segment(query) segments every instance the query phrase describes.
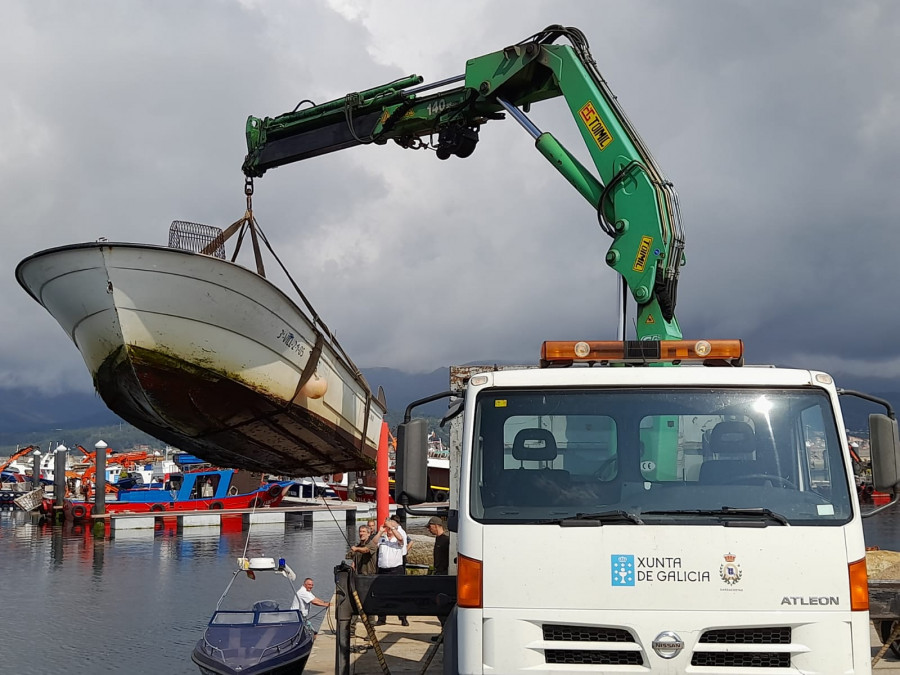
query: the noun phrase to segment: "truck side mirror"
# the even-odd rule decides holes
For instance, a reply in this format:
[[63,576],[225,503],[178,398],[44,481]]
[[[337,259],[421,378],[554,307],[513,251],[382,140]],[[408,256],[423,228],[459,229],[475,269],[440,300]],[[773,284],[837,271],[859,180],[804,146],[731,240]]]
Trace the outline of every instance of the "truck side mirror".
[[427,422],[423,419],[414,419],[398,425],[397,434],[396,469],[395,480],[396,480],[395,495],[397,503],[402,504],[404,495],[408,504],[417,504],[427,501],[429,488],[427,474]]
[[897,420],[883,414],[869,414],[869,425],[870,449],[873,480],[873,486],[876,491],[893,491],[900,480],[900,439]]

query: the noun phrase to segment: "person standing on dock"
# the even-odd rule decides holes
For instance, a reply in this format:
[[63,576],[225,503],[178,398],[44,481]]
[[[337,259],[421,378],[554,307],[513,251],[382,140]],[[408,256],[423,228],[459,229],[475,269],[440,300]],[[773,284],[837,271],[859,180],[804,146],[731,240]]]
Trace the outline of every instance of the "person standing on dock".
[[378,541],[370,535],[369,527],[365,525],[359,526],[359,542],[355,545],[350,547],[350,556],[357,574],[364,575],[374,575],[378,572],[376,560],[378,545]]
[[427,527],[429,532],[435,536],[435,540],[433,550],[433,557],[434,573],[437,575],[449,575],[449,536],[444,529],[443,520],[437,516],[433,516],[429,519]]
[[[379,533],[378,546],[378,574],[393,575],[401,575],[405,573],[403,562],[403,557],[406,550],[406,544],[407,536],[398,523],[390,518],[387,518]],[[374,625],[379,626],[386,624],[386,615],[380,615]],[[401,625],[410,626],[406,616],[399,616]]]
[[[449,575],[449,546],[450,542],[449,537],[444,528],[444,521],[439,516],[433,516],[428,521],[427,528],[430,533],[435,536],[435,540],[433,550],[433,563],[435,575]],[[439,616],[438,618],[443,630],[447,617],[445,616]],[[439,636],[433,636],[429,639],[433,642],[438,642]]]
[[312,592],[314,586],[314,582],[312,578],[306,578],[301,587],[297,592],[290,609],[299,609],[301,614],[304,618],[308,617],[310,605],[314,605],[324,607],[329,607],[331,603],[317,598]]

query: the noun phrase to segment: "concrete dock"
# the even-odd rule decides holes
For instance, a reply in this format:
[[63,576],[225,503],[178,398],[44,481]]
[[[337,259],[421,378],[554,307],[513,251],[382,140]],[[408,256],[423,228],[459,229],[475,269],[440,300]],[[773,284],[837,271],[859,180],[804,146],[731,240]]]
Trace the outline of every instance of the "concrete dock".
[[[409,627],[402,627],[396,616],[387,616],[387,625],[375,627],[376,635],[390,673],[419,673],[423,675],[434,675],[442,673],[442,647],[432,642],[430,638],[439,634],[442,627],[435,617],[408,617]],[[304,670],[304,675],[332,675],[335,671],[335,655],[336,641],[333,615],[329,612],[321,626],[310,657]],[[383,672],[374,649],[369,641],[360,637],[351,637],[351,672],[355,674],[382,674]],[[365,635],[362,624],[357,622],[356,635]],[[431,656],[431,661],[427,670],[423,671],[424,662]],[[428,650],[434,652],[432,657]]]
[[[409,616],[410,627],[402,627],[396,617],[387,617],[387,625],[374,628],[390,673],[431,675],[442,674],[443,652],[442,646],[431,642],[430,638],[440,633],[440,625],[436,618]],[[328,614],[322,624],[309,660],[304,670],[307,675],[331,675],[335,673],[335,636],[333,615]],[[374,649],[368,641],[355,636],[351,641],[351,674],[356,675],[381,675],[383,672]],[[873,667],[874,672],[900,672],[900,659],[889,648]],[[871,654],[874,658],[883,647],[874,625],[871,630]],[[357,624],[357,634],[364,634],[362,624]],[[429,656],[431,661],[426,670],[422,670]],[[433,657],[428,650],[434,651]]]

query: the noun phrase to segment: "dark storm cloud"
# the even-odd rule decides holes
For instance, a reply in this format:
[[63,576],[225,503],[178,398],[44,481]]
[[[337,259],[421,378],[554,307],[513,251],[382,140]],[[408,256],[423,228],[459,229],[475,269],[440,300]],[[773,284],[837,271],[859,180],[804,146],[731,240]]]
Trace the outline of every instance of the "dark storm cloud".
[[[900,80],[894,46],[900,32],[900,11],[891,2],[555,2],[477,3],[434,4],[426,18],[411,5],[336,0],[316,3],[9,3],[0,33],[5,62],[17,64],[0,74],[0,194],[4,207],[7,290],[0,301],[17,321],[8,327],[0,357],[0,384],[28,383],[62,388],[91,386],[77,352],[52,319],[11,280],[16,261],[41,248],[105,236],[111,240],[165,242],[168,222],[178,218],[225,226],[243,214],[242,175],[245,118],[280,115],[306,97],[321,103],[416,71],[432,81],[463,72],[466,59],[501,48],[555,22],[580,27],[587,36],[600,69],[681,198],[688,244],[677,315],[686,336],[744,338],[752,361],[822,368],[838,376],[862,373],[888,389],[900,373],[900,314],[893,308],[900,208],[893,196],[893,169],[900,150]],[[535,152],[529,137],[511,121],[486,124],[476,154],[464,162],[388,146],[359,148],[271,171],[256,184],[256,216],[294,277],[357,364],[423,370],[481,358],[534,362],[542,339],[613,338],[616,324],[615,279],[602,260],[609,243],[590,208]],[[571,119],[558,101],[534,107],[533,118],[584,156]]]

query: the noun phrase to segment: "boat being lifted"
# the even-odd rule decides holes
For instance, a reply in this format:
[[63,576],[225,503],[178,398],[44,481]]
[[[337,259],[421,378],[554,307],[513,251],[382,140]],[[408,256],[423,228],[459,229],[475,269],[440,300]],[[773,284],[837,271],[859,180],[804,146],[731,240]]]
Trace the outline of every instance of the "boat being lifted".
[[16,277],[22,287],[54,317],[82,354],[100,397],[113,412],[143,431],[219,466],[296,476],[373,468],[386,405],[381,390],[374,396],[364,378],[303,296],[306,312],[266,278],[256,244],[257,272],[225,259],[224,241],[238,224],[251,225],[250,221],[239,221],[223,234],[219,228],[177,221],[171,225],[169,247],[104,241],[68,245],[39,252],[18,263]]

